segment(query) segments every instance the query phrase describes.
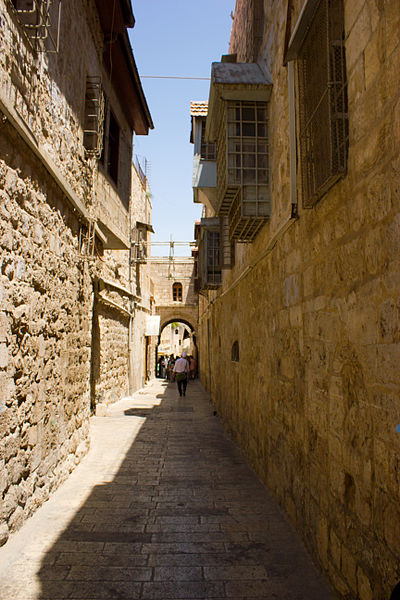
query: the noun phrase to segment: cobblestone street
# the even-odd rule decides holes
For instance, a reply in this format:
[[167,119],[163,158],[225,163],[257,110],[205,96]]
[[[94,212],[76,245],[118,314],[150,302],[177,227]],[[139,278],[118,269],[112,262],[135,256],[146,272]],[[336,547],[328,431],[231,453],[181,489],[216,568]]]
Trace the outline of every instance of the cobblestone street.
[[178,398],[175,385],[156,380],[130,398],[111,406],[107,417],[92,418],[92,446],[89,454],[69,478],[49,500],[0,551],[0,596],[1,600],[110,599],[231,599],[328,600],[333,597],[280,510],[226,435],[200,382],[189,383],[187,398]]

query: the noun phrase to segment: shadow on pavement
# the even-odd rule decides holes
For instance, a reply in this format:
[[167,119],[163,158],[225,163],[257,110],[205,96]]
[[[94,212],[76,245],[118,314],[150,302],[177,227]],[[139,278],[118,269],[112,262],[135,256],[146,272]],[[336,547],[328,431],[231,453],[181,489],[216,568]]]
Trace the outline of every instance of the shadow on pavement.
[[73,599],[181,599],[188,600],[233,598],[237,600],[275,598],[282,600],[329,600],[331,595],[314,568],[302,546],[289,528],[284,517],[235,447],[226,436],[201,385],[195,382],[189,384],[187,398],[178,398],[175,386],[169,385],[162,394],[157,394],[160,404],[146,409],[139,395],[119,417],[111,417],[110,424],[118,436],[118,419],[145,418],[143,425],[112,480],[96,487],[46,555],[38,573],[41,584],[40,600]]

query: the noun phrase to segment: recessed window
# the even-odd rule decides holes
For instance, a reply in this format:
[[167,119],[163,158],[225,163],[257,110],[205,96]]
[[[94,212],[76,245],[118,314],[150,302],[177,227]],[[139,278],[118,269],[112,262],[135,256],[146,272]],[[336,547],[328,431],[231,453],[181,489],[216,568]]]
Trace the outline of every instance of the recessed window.
[[233,343],[231,353],[231,360],[234,362],[239,362],[239,343],[237,340]]
[[177,282],[175,283],[174,283],[172,288],[173,296],[173,301],[178,302],[182,302],[182,295],[183,297],[182,290],[182,284]]
[[344,19],[343,0],[320,0],[312,18],[304,12],[310,22],[297,29],[305,32],[297,53],[299,92],[299,115],[300,129],[299,133],[303,207],[310,208],[321,198],[336,181],[346,173],[348,146],[348,114]]
[[95,156],[99,159],[102,153],[103,135],[104,113],[104,98],[101,83],[101,78],[98,76],[88,76],[86,80],[85,106],[84,121],[84,131],[83,144],[85,148],[87,156]]
[[119,158],[119,150],[120,128],[116,119],[112,112],[110,112],[108,133],[107,164],[107,171],[113,181],[117,184],[118,182]]
[[216,161],[216,146],[215,142],[205,142],[205,128],[206,122],[204,118],[201,123],[201,146],[200,155],[202,159],[207,160],[211,160]]

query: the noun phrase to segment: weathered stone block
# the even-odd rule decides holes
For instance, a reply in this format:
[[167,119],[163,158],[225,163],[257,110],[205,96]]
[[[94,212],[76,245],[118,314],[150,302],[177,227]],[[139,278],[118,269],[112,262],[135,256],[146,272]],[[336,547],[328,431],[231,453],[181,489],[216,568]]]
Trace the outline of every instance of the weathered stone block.
[[11,515],[8,521],[8,524],[10,532],[12,533],[20,529],[24,521],[24,511],[22,507],[20,506],[19,505]]
[[10,533],[9,528],[6,522],[1,522],[0,525],[0,547],[4,545],[7,541]]
[[358,592],[360,599],[365,600],[373,600],[373,594],[370,580],[366,574],[361,567],[357,567],[357,576]]
[[9,363],[9,353],[7,345],[4,343],[0,343],[0,369],[6,369]]

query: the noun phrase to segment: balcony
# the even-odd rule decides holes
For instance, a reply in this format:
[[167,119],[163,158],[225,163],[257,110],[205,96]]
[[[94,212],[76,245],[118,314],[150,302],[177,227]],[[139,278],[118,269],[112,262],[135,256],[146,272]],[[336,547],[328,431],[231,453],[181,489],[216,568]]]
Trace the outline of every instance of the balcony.
[[191,102],[191,115],[192,127],[190,140],[194,145],[193,174],[192,182],[194,202],[203,204],[215,211],[216,201],[216,145],[212,142],[205,142],[204,136],[207,113],[207,102],[204,101],[200,102]]
[[271,81],[258,64],[223,62],[213,64],[208,114],[206,123],[205,140],[217,142],[217,189],[215,210],[218,216],[229,218],[229,236],[231,241],[252,242],[270,214],[269,169],[269,139],[268,106],[272,85]]

